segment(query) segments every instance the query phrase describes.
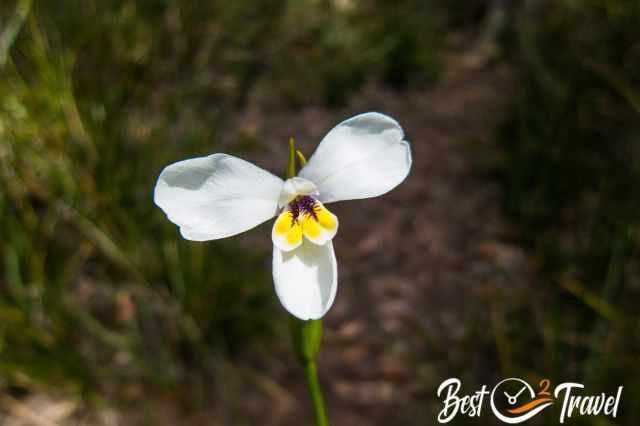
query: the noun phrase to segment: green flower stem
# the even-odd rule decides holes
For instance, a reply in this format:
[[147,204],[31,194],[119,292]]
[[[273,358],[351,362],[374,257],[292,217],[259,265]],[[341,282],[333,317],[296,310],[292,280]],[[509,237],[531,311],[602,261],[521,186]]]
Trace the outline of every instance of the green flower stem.
[[328,426],[328,422],[325,409],[321,388],[318,380],[316,364],[315,360],[310,360],[304,363],[305,376],[307,380],[309,392],[314,411],[316,422],[316,426]]
[[[311,401],[313,408],[316,421],[316,426],[328,426],[328,422],[321,387],[318,378],[317,372],[316,357],[319,351],[321,343],[323,329],[321,320],[313,320],[305,321],[292,317],[290,319],[290,328],[293,347],[297,357],[304,370]],[[286,174],[287,178],[293,178],[296,174],[296,156],[303,167],[306,160],[302,153],[295,150],[295,142],[292,137],[289,142],[289,159]]]
[[289,143],[289,156],[287,168],[286,173],[286,178],[291,178],[295,177],[296,173],[296,155],[295,142],[294,138],[290,138]]
[[316,356],[319,351],[321,343],[323,329],[321,320],[316,320],[304,321],[291,317],[290,320],[290,327],[293,345],[297,358],[304,369],[311,401],[314,411],[317,426],[327,426],[328,424],[323,397],[317,374]]

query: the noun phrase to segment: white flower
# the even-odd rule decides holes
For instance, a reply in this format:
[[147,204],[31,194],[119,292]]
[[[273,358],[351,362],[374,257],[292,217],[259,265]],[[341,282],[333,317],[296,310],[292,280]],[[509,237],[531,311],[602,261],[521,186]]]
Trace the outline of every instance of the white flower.
[[337,288],[337,266],[332,240],[338,229],[338,219],[323,204],[337,201],[368,198],[382,195],[400,184],[408,175],[412,162],[409,144],[404,139],[404,132],[396,121],[380,113],[366,113],[351,118],[339,124],[327,134],[298,176],[284,181],[278,177],[244,160],[222,153],[181,161],[167,166],[160,174],[154,191],[154,201],[166,214],[168,219],[179,226],[182,236],[188,240],[203,241],[228,237],[246,231],[278,215],[272,230],[273,250],[273,276],[276,292],[283,306],[293,315],[303,320],[321,318],[333,304]]

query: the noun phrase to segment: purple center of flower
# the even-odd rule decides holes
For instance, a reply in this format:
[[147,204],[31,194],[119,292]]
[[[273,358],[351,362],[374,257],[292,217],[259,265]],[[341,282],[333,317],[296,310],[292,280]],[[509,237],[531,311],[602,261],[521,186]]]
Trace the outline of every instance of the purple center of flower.
[[301,214],[306,213],[310,215],[317,221],[317,215],[315,210],[317,201],[310,196],[305,195],[297,197],[289,203],[289,207],[294,221],[297,221]]

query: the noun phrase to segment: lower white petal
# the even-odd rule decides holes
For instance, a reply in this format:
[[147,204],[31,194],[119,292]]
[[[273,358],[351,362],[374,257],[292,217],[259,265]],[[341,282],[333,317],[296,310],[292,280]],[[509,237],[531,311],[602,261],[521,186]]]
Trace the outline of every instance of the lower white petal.
[[185,160],[167,166],[160,174],[154,192],[154,201],[167,215],[172,222],[180,226],[180,231],[184,238],[197,241],[203,241],[227,237],[250,229],[276,215],[278,200],[283,183],[280,178],[244,160],[225,154],[214,154],[209,156]]
[[337,291],[337,266],[335,254],[331,241],[321,246],[312,243],[305,240],[301,246],[291,252],[284,252],[274,246],[273,257],[273,276],[276,292],[280,301],[286,310],[296,317],[303,320],[318,319],[324,316],[332,305]]

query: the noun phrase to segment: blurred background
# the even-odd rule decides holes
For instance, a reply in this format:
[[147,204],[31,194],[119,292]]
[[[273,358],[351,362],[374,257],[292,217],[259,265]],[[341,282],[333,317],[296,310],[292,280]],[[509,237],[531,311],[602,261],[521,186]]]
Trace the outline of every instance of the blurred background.
[[[237,238],[205,243],[186,242],[151,200],[156,177],[165,165],[189,157],[225,152],[249,159],[279,175],[285,171],[287,139],[293,135],[308,156],[328,129],[353,114],[377,109],[401,122],[414,149],[414,168],[406,182],[382,198],[335,205],[342,226],[335,240],[341,283],[335,307],[327,314],[319,371],[333,425],[433,425],[441,404],[434,392],[445,378],[460,377],[467,393],[506,377],[583,382],[590,395],[625,387],[618,418],[573,417],[572,425],[640,424],[640,321],[640,2],[627,0],[396,0],[252,0],[183,2],[168,0],[1,0],[0,9],[0,423],[4,425],[287,425],[312,424],[304,379],[289,348],[287,317],[272,291],[270,223]],[[457,418],[454,424],[497,424],[487,410],[480,419]],[[532,424],[557,424],[558,411],[537,416]]]

